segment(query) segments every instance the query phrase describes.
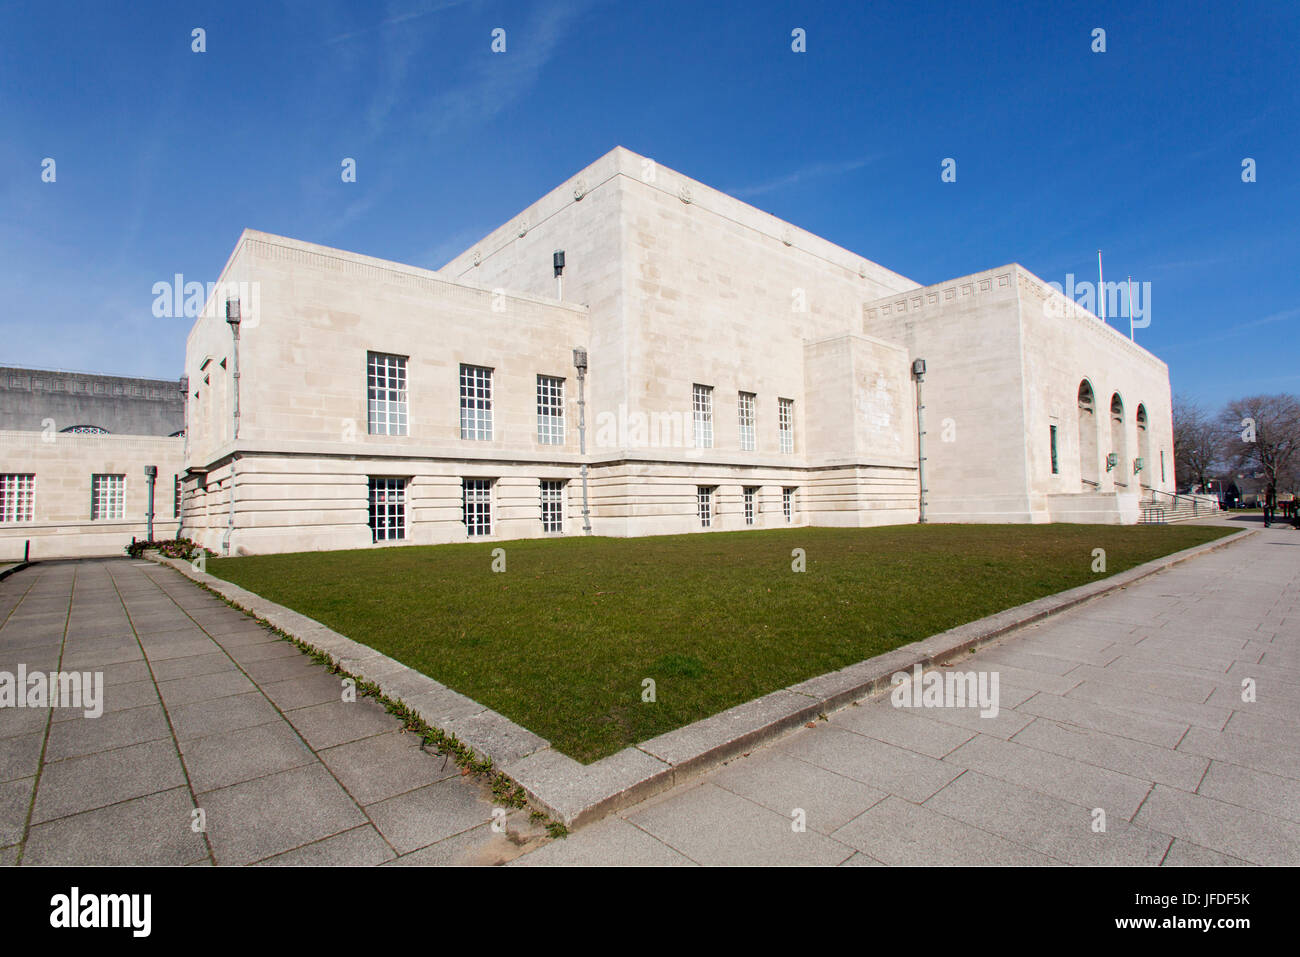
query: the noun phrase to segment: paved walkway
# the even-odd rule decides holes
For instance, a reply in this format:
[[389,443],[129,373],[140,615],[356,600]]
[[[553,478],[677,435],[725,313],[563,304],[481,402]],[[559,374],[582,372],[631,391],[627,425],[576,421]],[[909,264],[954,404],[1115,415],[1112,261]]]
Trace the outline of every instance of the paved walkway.
[[[947,670],[999,672],[1001,711],[994,719],[971,709],[894,708],[887,695],[852,706],[687,784],[533,851],[514,864],[894,864],[1300,864],[1300,531],[1276,527],[1013,635]],[[1242,681],[1256,681],[1256,701],[1244,703]],[[1105,831],[1093,831],[1097,808],[1105,813]],[[796,808],[803,811],[807,830],[794,830]]]
[[[125,559],[38,564],[0,582],[0,672],[99,671],[105,684],[102,716],[86,717],[83,709],[0,707],[0,864],[275,864],[501,863],[542,837],[523,811],[507,815],[503,832],[493,831],[493,806],[482,787],[461,775],[454,762],[429,753],[372,699],[344,702],[340,680],[300,652],[170,569]],[[205,830],[194,830],[197,808],[204,812]]]

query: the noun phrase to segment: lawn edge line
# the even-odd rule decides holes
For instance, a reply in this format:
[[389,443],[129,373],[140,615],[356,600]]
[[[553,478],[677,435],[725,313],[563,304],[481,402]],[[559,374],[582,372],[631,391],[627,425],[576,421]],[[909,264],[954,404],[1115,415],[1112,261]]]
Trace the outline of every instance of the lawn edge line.
[[[653,796],[799,727],[887,689],[894,673],[944,664],[1015,631],[1128,586],[1181,563],[1258,534],[1259,529],[1241,529],[1217,539],[1174,552],[1094,581],[985,616],[873,657],[769,693],[700,720],[627,747],[586,766],[547,745],[494,771],[521,791],[550,818],[558,836]],[[246,590],[207,573],[195,571],[189,563],[145,553],[152,560],[170,566],[277,633],[335,665],[331,656],[277,628],[196,576],[242,592]],[[267,604],[329,629],[309,617],[249,592]],[[410,709],[398,699],[385,697],[379,684],[371,683],[381,701],[392,701],[409,715]],[[510,720],[485,707],[487,713]],[[612,768],[613,783],[604,772]]]
[[[352,681],[358,694],[374,699],[402,722],[404,730],[420,736],[423,746],[433,746],[438,753],[451,756],[457,765],[488,785],[495,803],[514,809],[529,809],[531,822],[542,824],[551,838],[564,838],[570,831],[562,821],[556,820],[545,805],[531,808],[527,789],[509,775],[495,767],[493,757],[485,752],[481,758],[474,748],[464,743],[454,734],[429,723],[397,696],[385,691],[381,684],[354,673],[344,666],[342,658],[274,624],[257,612],[241,604],[196,575],[227,586],[238,587],[205,572],[198,572],[185,560],[167,558],[150,549],[142,557],[180,572],[196,585],[252,619],[280,639],[289,642],[315,662],[325,667],[330,673]],[[268,603],[289,612],[294,611],[262,598]]]

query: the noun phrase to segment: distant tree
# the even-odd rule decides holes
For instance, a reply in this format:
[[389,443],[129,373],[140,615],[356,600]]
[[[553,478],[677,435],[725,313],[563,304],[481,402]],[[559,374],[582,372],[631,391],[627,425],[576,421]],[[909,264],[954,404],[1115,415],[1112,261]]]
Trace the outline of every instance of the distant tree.
[[1236,399],[1226,404],[1219,422],[1226,442],[1224,450],[1230,461],[1239,468],[1262,474],[1268,491],[1287,490],[1298,462],[1297,451],[1300,447],[1300,400],[1289,394],[1277,394]]
[[1189,485],[1200,485],[1203,490],[1208,481],[1224,463],[1224,435],[1220,424],[1193,400],[1178,396],[1173,401],[1173,432],[1175,473],[1176,479]]

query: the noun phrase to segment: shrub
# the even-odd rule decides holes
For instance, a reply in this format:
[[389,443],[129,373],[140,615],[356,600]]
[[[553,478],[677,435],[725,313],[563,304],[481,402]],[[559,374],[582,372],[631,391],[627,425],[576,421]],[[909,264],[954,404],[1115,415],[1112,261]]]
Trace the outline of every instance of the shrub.
[[186,538],[157,541],[134,541],[124,548],[129,557],[138,558],[147,550],[157,550],[164,557],[189,561],[201,554],[213,556],[217,553],[206,549]]

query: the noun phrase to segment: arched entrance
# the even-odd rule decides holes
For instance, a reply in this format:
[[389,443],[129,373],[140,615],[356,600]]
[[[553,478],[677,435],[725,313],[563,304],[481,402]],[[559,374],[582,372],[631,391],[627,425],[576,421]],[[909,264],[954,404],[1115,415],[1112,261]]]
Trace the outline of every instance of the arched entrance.
[[1090,383],[1085,379],[1080,384],[1078,390],[1078,427],[1080,466],[1080,476],[1084,491],[1096,491],[1099,487],[1096,409],[1095,397]]
[[1117,489],[1127,489],[1129,482],[1129,469],[1124,421],[1124,410],[1122,400],[1118,393],[1113,393],[1110,406],[1110,440],[1111,452],[1117,456],[1117,462],[1112,472],[1114,484]]
[[1138,455],[1142,461],[1141,471],[1137,473],[1140,487],[1150,488],[1152,484],[1151,477],[1151,459],[1147,412],[1143,404],[1139,404],[1135,418],[1137,430],[1138,450]]

